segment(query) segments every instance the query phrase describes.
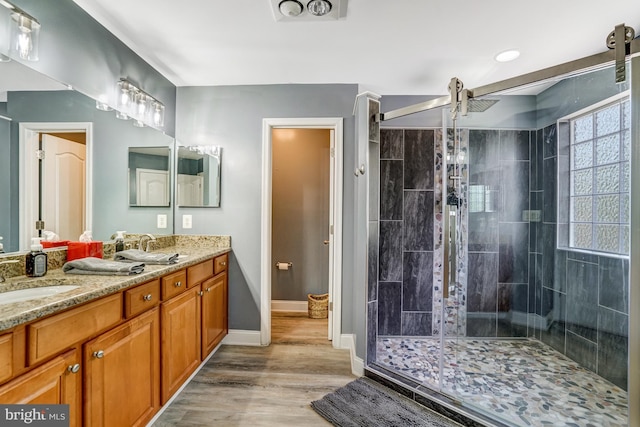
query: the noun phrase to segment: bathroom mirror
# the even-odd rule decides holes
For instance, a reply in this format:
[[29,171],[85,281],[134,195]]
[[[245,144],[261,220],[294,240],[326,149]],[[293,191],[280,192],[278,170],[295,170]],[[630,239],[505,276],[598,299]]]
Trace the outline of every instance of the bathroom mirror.
[[178,145],[177,152],[176,203],[178,207],[220,207],[221,155],[222,148],[218,146],[186,146]]
[[130,147],[128,151],[129,206],[170,206],[170,149],[167,147]]
[[[108,240],[116,230],[125,230],[131,233],[173,234],[173,211],[168,202],[163,206],[145,209],[129,206],[127,185],[128,147],[163,147],[168,160],[173,157],[169,147],[174,145],[174,139],[160,131],[147,127],[142,128],[134,127],[131,120],[118,120],[113,111],[101,111],[97,109],[95,100],[16,61],[0,62],[0,234],[5,253],[28,251],[30,240],[26,238],[37,236],[35,224],[25,220],[23,200],[35,199],[38,189],[36,176],[28,186],[24,179],[25,167],[21,163],[21,150],[26,152],[20,139],[26,134],[21,128],[37,129],[29,132],[37,136],[45,128],[68,130],[71,123],[75,130],[80,126],[85,134],[87,151],[86,168],[86,192],[82,192],[86,208],[83,214],[82,225],[75,227],[69,238],[77,240],[79,230],[90,228],[95,240]],[[46,220],[45,229],[55,232],[59,230],[56,220]],[[51,191],[47,188],[47,193],[58,192],[59,186]],[[48,184],[55,184],[55,180],[47,180]],[[69,200],[63,196],[59,200]]]

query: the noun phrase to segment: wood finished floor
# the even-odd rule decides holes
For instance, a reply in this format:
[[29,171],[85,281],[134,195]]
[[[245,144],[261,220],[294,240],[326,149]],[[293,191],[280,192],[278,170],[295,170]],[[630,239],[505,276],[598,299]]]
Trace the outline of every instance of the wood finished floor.
[[152,426],[158,427],[175,426],[249,426],[253,427],[272,426],[326,426],[330,424],[312,410],[309,403],[355,379],[351,372],[349,350],[335,350],[327,339],[327,319],[309,319],[305,313],[274,312],[272,316],[272,343],[269,347],[222,346]]

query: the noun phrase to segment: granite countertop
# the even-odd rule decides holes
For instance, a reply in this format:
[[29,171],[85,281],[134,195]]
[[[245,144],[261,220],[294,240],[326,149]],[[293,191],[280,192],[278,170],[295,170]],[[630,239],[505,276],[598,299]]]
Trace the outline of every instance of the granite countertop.
[[78,285],[78,288],[55,295],[25,301],[6,304],[0,304],[0,332],[34,320],[119,291],[140,284],[223,254],[232,251],[230,246],[221,246],[194,245],[190,244],[162,248],[151,253],[176,253],[187,256],[178,260],[177,264],[165,265],[145,265],[144,272],[135,275],[125,276],[93,275],[78,275],[66,274],[60,269],[50,270],[44,277],[34,278],[23,276],[12,277],[0,284],[0,297],[2,292],[43,286],[60,285]]

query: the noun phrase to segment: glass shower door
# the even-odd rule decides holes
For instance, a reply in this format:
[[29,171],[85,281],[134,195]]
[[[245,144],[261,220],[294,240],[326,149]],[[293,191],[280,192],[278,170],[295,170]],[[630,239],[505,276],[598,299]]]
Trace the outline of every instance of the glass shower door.
[[577,425],[627,425],[627,364],[629,343],[630,247],[630,169],[632,138],[630,83],[616,84],[613,66],[544,82],[524,90],[512,90],[470,101],[468,115],[444,113],[442,196],[436,214],[441,213],[442,247],[442,270],[444,281],[440,308],[441,358],[441,391],[473,409],[511,425],[539,425],[571,421]]

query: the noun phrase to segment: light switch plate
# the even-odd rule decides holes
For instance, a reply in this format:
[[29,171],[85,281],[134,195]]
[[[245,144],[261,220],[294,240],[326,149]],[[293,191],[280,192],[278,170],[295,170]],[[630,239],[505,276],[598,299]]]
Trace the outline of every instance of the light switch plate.
[[167,215],[165,214],[158,214],[157,217],[157,228],[162,229],[167,228]]
[[187,229],[191,229],[192,227],[192,215],[183,215],[182,218],[182,222],[183,228]]

